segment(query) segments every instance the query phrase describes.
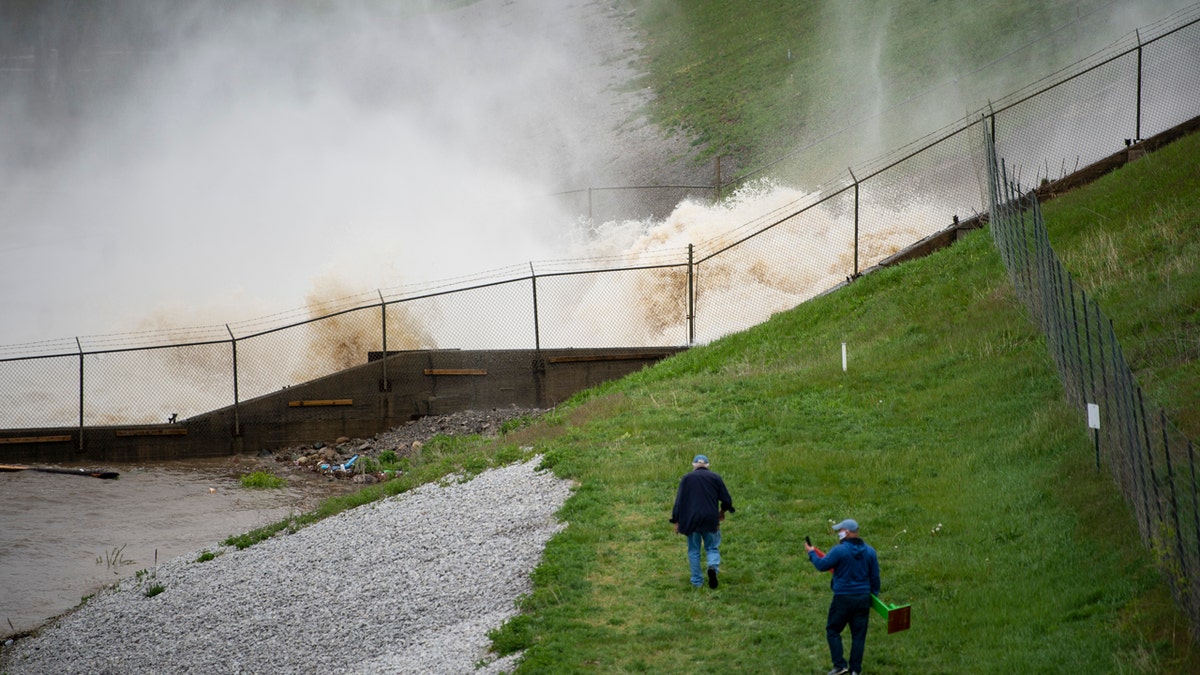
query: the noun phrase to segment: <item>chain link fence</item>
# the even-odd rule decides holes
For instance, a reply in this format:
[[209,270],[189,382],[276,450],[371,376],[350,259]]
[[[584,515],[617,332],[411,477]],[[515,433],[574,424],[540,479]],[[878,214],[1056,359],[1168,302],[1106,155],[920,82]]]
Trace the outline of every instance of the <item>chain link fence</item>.
[[[1021,181],[1040,183],[1106,157],[1124,145],[1200,114],[1200,9],[1191,9],[1049,79],[993,103],[986,116],[973,115],[884,156],[853,164],[850,170],[804,193],[788,193],[746,210],[764,188],[749,180],[717,186],[664,186],[646,190],[616,189],[575,191],[559,195],[599,211],[625,211],[637,218],[656,217],[686,197],[738,220],[736,226],[686,244],[643,245],[617,255],[531,263],[468,276],[313,303],[301,309],[227,325],[76,338],[0,347],[0,428],[64,427],[77,425],[162,423],[233,405],[367,361],[370,352],[424,349],[514,349],[681,346],[708,342],[753,325],[862,274],[905,247],[989,208],[983,137],[991,136]],[[832,149],[813,145],[788,158],[798,165]],[[850,143],[840,135],[829,142]]]
[[1164,410],[1148,402],[1124,355],[1109,318],[1085,290],[1077,286],[1050,243],[1035,190],[1024,190],[1007,174],[1006,163],[992,154],[989,160],[991,197],[989,213],[993,237],[1020,300],[1046,335],[1049,350],[1060,376],[1067,400],[1087,416],[1095,441],[1097,470],[1106,465],[1134,514],[1142,538],[1171,588],[1177,604],[1189,618],[1194,638],[1200,640],[1200,507],[1195,450],[1192,442],[1169,421]]

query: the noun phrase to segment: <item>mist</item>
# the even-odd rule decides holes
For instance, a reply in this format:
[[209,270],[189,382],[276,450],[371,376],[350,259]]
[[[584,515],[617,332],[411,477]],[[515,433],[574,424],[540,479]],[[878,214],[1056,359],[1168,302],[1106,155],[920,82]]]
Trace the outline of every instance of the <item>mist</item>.
[[[997,26],[998,12],[981,10],[972,3],[830,3],[812,11],[812,19],[822,21],[819,65],[828,84],[805,114],[808,127],[805,138],[793,140],[794,147],[821,146],[818,152],[800,153],[800,166],[791,171],[798,183],[820,183],[860,163],[875,159],[986,109],[987,104],[1093,56],[1142,28],[1196,4],[1189,0],[1080,0],[1072,2],[1012,2],[1005,26]],[[788,82],[780,82],[781,101]]]
[[[756,206],[742,198],[735,208],[684,203],[665,221],[594,224],[581,241],[579,217],[546,197],[556,191],[596,185],[662,184],[682,179],[703,183],[703,170],[688,162],[689,140],[657,129],[645,119],[648,92],[629,91],[637,45],[614,5],[511,1],[372,3],[192,3],[185,10],[137,0],[58,0],[6,5],[8,17],[0,76],[0,225],[6,264],[0,267],[0,344],[178,326],[222,325],[355,294],[569,255],[579,257],[643,251],[652,244],[680,246],[742,225],[790,196],[766,190]],[[837,144],[841,168],[882,154],[961,117],[963,113],[1099,50],[1135,27],[1164,17],[1185,3],[1079,2],[1073,14],[1048,17],[1038,31],[1010,35],[972,24],[969,6],[946,8],[961,13],[962,39],[994,39],[996,62],[963,74],[952,39],[902,47],[923,50],[932,67],[926,79],[902,90],[886,78],[889,40],[902,11],[869,12],[838,2],[827,33],[832,45],[825,67],[839,70],[838,103],[813,125],[814,137],[853,127]],[[819,289],[788,289],[782,302],[797,301]]]
[[444,11],[432,6],[388,13],[253,3],[251,8],[210,3],[207,14],[184,16],[153,3],[107,3],[125,10],[107,17],[80,17],[87,3],[55,2],[42,7],[39,38],[74,44],[60,33],[92,19],[107,27],[75,37],[89,63],[60,56],[49,87],[20,86],[19,73],[9,73],[0,103],[7,119],[0,136],[4,156],[0,208],[6,264],[0,267],[0,344],[162,325],[219,325],[310,303],[322,279],[336,279],[328,292],[363,291],[473,272],[558,255],[577,216],[557,210],[546,195],[565,186],[619,180],[638,159],[611,143],[616,126],[636,118],[634,97],[613,92],[611,76],[632,53],[601,9],[490,2]]

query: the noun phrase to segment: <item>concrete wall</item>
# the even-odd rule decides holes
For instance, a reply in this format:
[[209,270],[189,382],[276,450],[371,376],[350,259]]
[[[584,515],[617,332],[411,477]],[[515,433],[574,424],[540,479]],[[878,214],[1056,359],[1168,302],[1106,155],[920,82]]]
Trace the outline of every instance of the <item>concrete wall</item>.
[[371,354],[366,364],[171,424],[151,425],[0,430],[0,463],[136,462],[193,457],[221,456],[333,440],[340,436],[367,438],[421,416],[510,406],[548,408],[585,389],[632,373],[686,348],[662,348],[459,351],[447,350],[393,352],[384,360],[379,352]]

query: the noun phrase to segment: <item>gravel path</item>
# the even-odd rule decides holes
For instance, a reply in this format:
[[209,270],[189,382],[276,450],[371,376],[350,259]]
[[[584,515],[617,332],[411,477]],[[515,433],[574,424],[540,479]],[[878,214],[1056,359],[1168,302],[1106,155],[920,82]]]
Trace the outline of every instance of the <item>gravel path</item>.
[[[241,551],[231,548],[209,548],[219,556],[197,563],[202,550],[176,559],[139,578],[127,578],[31,637],[14,642],[0,658],[0,671],[13,675],[51,673],[493,673],[513,668],[515,657],[492,661],[486,633],[516,614],[515,602],[532,588],[528,578],[549,538],[566,526],[554,516],[569,495],[569,483],[537,469],[538,459],[486,472],[469,481],[425,485],[405,494],[347,511],[288,535],[281,535]],[[146,591],[157,585],[164,589],[151,597]]]

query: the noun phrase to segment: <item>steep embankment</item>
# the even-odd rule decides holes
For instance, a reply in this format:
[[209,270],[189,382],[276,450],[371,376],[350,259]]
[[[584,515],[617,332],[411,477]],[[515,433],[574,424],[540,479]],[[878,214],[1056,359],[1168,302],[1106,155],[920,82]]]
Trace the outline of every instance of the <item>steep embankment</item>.
[[[537,444],[557,471],[582,483],[563,511],[571,526],[550,543],[525,615],[504,631],[499,646],[530,649],[521,672],[693,672],[707,667],[732,672],[818,672],[828,667],[823,629],[829,582],[806,565],[800,544],[806,534],[827,543],[829,521],[854,516],[882,556],[885,599],[912,604],[913,629],[889,637],[876,622],[866,657],[870,673],[953,672],[1193,672],[1200,668],[1187,629],[1108,474],[1094,470],[1091,445],[1079,413],[1067,407],[1041,335],[1020,309],[986,230],[940,253],[871,275],[745,332],[677,356],[637,376],[598,389],[556,412],[542,429],[559,435]],[[682,542],[666,523],[676,482],[694,452],[706,452],[729,485],[739,509],[724,525],[722,585],[716,592],[690,590]],[[1137,189],[1143,210],[1175,202],[1178,176],[1194,175],[1194,146],[1146,158],[1162,171]],[[1135,287],[1165,259],[1161,251],[1123,260]],[[1133,164],[1097,185],[1093,205],[1143,170]],[[1160,220],[1168,242],[1195,230],[1194,218]],[[1194,313],[1184,304],[1166,319],[1184,326]],[[848,344],[848,369],[841,370],[840,344]],[[1162,292],[1153,284],[1139,286],[1146,296]],[[1194,274],[1176,269],[1175,282]],[[1179,198],[1200,202],[1200,191]]]

